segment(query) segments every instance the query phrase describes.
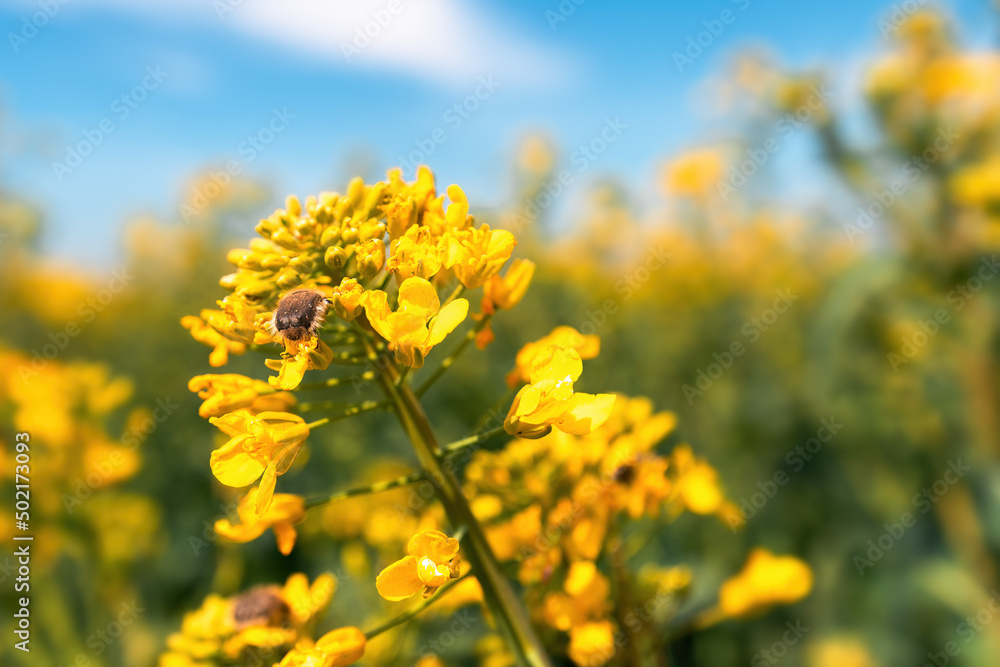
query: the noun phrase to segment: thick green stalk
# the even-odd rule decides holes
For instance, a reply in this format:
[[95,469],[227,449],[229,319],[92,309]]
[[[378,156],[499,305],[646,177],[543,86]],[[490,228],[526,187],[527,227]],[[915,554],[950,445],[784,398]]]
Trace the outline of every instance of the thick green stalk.
[[413,445],[426,478],[433,482],[452,525],[468,527],[463,542],[465,556],[470,562],[483,590],[485,601],[493,613],[502,632],[521,665],[532,667],[551,667],[551,663],[531,625],[523,606],[503,573],[488,543],[484,532],[461,491],[460,483],[450,468],[445,468],[435,453],[438,449],[436,438],[421,404],[408,385],[397,386],[399,372],[390,363],[378,377],[378,381],[388,398],[393,401],[398,416]]

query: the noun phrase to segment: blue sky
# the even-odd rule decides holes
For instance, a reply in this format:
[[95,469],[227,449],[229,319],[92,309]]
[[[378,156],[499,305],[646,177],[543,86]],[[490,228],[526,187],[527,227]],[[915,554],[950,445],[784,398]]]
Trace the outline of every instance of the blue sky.
[[[93,264],[113,261],[118,254],[121,223],[142,212],[173,220],[192,174],[236,160],[249,176],[273,183],[276,206],[285,195],[343,188],[353,156],[370,154],[370,177],[378,177],[441,129],[446,139],[425,159],[438,174],[439,185],[460,182],[475,204],[492,205],[509,193],[509,167],[517,139],[534,130],[551,136],[568,154],[598,135],[610,117],[629,126],[574,184],[581,191],[590,180],[608,175],[650,191],[659,162],[719,130],[698,110],[698,85],[739,48],[764,43],[783,63],[848,71],[885,46],[877,22],[893,12],[892,2],[807,3],[722,0],[707,2],[562,2],[574,11],[556,24],[558,0],[462,3],[457,0],[382,0],[359,2],[312,0],[67,0],[15,1],[0,5],[5,34],[0,99],[4,113],[1,181],[4,187],[41,206],[48,224],[43,247],[53,255]],[[997,22],[988,0],[944,3],[958,19],[967,42],[983,42],[996,36]],[[694,61],[679,72],[671,56],[728,9],[731,20]],[[276,108],[293,116],[263,149],[249,151],[244,141],[268,127]],[[75,169],[57,174],[52,162],[66,163],[66,149],[88,137],[101,139]],[[381,16],[383,23],[368,45],[354,41],[356,29]],[[478,90],[481,98],[466,118],[447,111]],[[344,43],[358,49],[345,54]]]

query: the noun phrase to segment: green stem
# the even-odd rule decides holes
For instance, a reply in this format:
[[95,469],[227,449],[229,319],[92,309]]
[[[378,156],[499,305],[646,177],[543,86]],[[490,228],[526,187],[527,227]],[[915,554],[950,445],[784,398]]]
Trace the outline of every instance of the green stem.
[[438,599],[465,578],[471,575],[471,571],[455,579],[448,582],[442,586],[432,595],[413,608],[391,619],[385,623],[365,633],[365,638],[369,640],[378,635],[404,623],[416,616],[430,606]]
[[[378,381],[386,395],[395,405],[396,413],[414,448],[426,478],[434,481],[438,496],[453,526],[466,526],[468,531],[463,542],[466,555],[483,590],[484,600],[493,613],[498,625],[519,663],[531,667],[551,667],[551,663],[533,628],[519,599],[501,570],[482,527],[474,516],[451,466],[444,466],[435,453],[438,449],[436,438],[421,404],[408,385],[397,386],[398,373],[393,364],[388,364],[385,372],[379,374]],[[369,354],[374,362],[375,352],[370,347]]]
[[372,494],[407,485],[412,484],[423,479],[423,472],[415,472],[395,479],[378,482],[337,492],[327,496],[318,497],[307,500],[305,504],[306,509],[311,509],[320,505],[338,500],[360,495]]
[[464,449],[476,446],[487,441],[492,438],[505,432],[504,427],[500,426],[491,430],[478,433],[478,434],[444,445],[438,452],[445,455],[451,455]]
[[331,363],[343,365],[364,365],[367,361],[365,357],[358,357],[352,352],[333,352]]
[[482,329],[489,323],[491,316],[486,316],[476,324],[476,326],[469,330],[466,335],[453,352],[441,362],[440,366],[418,387],[414,393],[419,398],[450,368]]
[[374,380],[376,374],[372,371],[367,371],[358,376],[352,376],[347,378],[337,377],[317,382],[300,384],[294,391],[303,391],[316,390],[334,387],[353,381],[356,378],[367,382]]
[[351,407],[345,410],[307,424],[307,427],[311,430],[320,426],[347,418],[366,412],[391,406],[391,403],[384,401],[377,401],[369,400]]

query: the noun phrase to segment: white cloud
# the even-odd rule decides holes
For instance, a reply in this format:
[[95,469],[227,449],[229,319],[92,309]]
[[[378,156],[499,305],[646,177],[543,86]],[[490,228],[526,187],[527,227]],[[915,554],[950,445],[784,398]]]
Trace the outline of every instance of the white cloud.
[[[499,18],[454,0],[144,0],[76,0],[75,5],[102,5],[158,18],[172,18],[232,30],[270,44],[345,68],[365,68],[399,72],[448,84],[466,84],[487,73],[523,85],[550,85],[570,74],[569,59],[561,52],[518,36]],[[355,50],[345,56],[345,46]],[[390,5],[397,9],[396,13],[389,12]]]

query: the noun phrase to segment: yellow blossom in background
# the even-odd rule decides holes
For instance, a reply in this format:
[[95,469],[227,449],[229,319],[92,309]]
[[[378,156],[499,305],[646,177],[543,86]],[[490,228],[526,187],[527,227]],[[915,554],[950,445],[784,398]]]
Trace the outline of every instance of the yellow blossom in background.
[[309,434],[309,428],[301,417],[290,413],[278,412],[266,412],[254,415],[245,409],[221,416],[210,418],[210,422],[232,438],[211,454],[211,466],[213,473],[220,482],[228,486],[245,487],[262,478],[254,508],[259,515],[266,512],[271,503],[277,476],[285,473],[294,461],[302,444]]
[[344,627],[332,631],[324,635],[314,643],[308,640],[300,641],[279,663],[281,667],[344,667],[355,663],[364,655],[366,644],[365,635],[358,629],[354,627]]
[[530,384],[519,391],[514,400],[504,424],[507,433],[521,437],[539,437],[546,434],[554,426],[565,432],[580,435],[588,433],[605,421],[610,414],[615,398],[612,394],[593,395],[573,392],[573,384],[582,374],[582,361],[579,353],[570,346],[554,345],[539,353],[533,360],[529,378]]
[[1000,218],[1000,156],[993,156],[980,163],[967,166],[958,171],[952,178],[951,185],[955,198],[959,203],[969,206],[981,207],[990,211],[996,218]]
[[213,594],[206,598],[201,608],[185,615],[180,631],[171,635],[166,642],[168,650],[160,659],[159,666],[163,667],[207,661],[212,664],[221,659],[229,662],[238,661],[245,652],[260,649],[271,651],[291,646],[301,639],[305,639],[319,612],[327,606],[336,589],[336,582],[330,574],[319,575],[311,586],[304,574],[292,574],[283,586],[269,585],[256,587],[229,598]]
[[616,483],[612,502],[616,509],[624,509],[634,520],[644,516],[657,517],[665,501],[670,497],[673,486],[667,476],[668,460],[656,457],[649,457],[621,465],[614,470],[611,477]]
[[238,523],[232,523],[228,517],[215,521],[214,528],[220,536],[235,542],[249,542],[260,536],[269,528],[273,528],[279,551],[286,556],[291,552],[296,539],[296,532],[294,525],[305,519],[305,502],[302,497],[291,494],[275,494],[270,507],[262,514],[257,514],[255,510],[258,492],[258,488],[252,488],[248,494],[241,499],[237,507]]
[[812,571],[806,563],[792,556],[776,556],[763,548],[756,548],[751,553],[743,569],[739,574],[725,582],[720,591],[720,610],[729,617],[742,617],[775,604],[790,604],[804,598],[811,591],[813,579]]
[[565,345],[576,350],[582,360],[594,359],[600,352],[600,338],[595,335],[582,335],[574,328],[567,326],[558,326],[551,333],[541,339],[524,345],[516,355],[515,367],[506,377],[507,385],[513,388],[522,383],[528,382],[532,366],[536,356],[553,345]]
[[717,471],[702,460],[697,460],[688,444],[677,445],[672,454],[673,472],[676,477],[679,498],[685,508],[696,514],[712,514],[717,512],[723,507],[725,499],[719,485]]
[[555,159],[553,148],[546,139],[538,135],[533,134],[521,141],[518,147],[517,163],[520,168],[533,174],[542,175],[547,173],[553,168]]
[[436,291],[431,283],[424,279],[414,277],[406,280],[400,285],[398,299],[399,305],[395,313],[389,308],[387,294],[380,290],[367,292],[363,300],[367,317],[373,328],[389,342],[390,349],[394,350],[397,361],[403,365],[418,368],[422,366],[426,355],[434,345],[439,343],[465,319],[468,311],[468,300],[456,299],[442,308]]
[[376,587],[382,597],[391,601],[398,601],[411,597],[424,588],[424,597],[428,596],[450,579],[458,577],[459,556],[459,541],[435,530],[428,530],[417,534],[410,541],[407,546],[408,555],[383,569],[376,579]]
[[479,658],[480,667],[513,667],[517,664],[517,660],[511,653],[504,640],[500,635],[494,634],[489,634],[476,644],[476,653]]
[[567,631],[585,624],[590,621],[604,617],[610,611],[610,585],[606,577],[599,572],[594,562],[588,560],[573,563],[570,567],[561,591],[549,592],[544,599],[542,613],[546,623],[559,630]]
[[859,639],[848,636],[835,636],[811,643],[807,650],[809,667],[879,667],[879,663],[872,655],[865,643]]
[[663,183],[667,192],[683,196],[694,197],[703,197],[712,192],[722,177],[725,167],[722,155],[715,149],[700,149],[691,151],[676,158],[665,167]]
[[568,654],[571,660],[581,667],[598,667],[605,664],[613,658],[616,652],[616,644],[613,626],[610,621],[601,621],[573,627],[570,631],[570,639]]

